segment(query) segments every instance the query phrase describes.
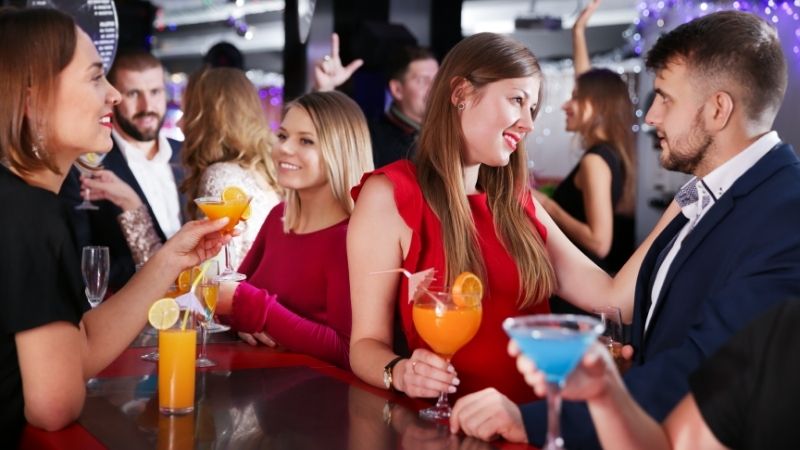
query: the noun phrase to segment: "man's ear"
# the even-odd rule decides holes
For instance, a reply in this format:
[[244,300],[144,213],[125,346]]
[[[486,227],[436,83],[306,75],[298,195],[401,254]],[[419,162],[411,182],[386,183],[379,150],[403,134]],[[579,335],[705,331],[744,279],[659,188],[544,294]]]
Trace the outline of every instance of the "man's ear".
[[731,94],[725,91],[717,91],[711,95],[707,101],[708,108],[706,120],[706,125],[709,131],[721,131],[729,124],[735,108],[734,98]]
[[462,77],[453,77],[450,82],[451,90],[451,101],[452,105],[456,106],[461,103],[465,102],[472,91],[473,87],[471,83],[466,79]]
[[403,95],[402,82],[395,79],[390,79],[388,85],[390,93],[394,100],[399,102],[403,100]]

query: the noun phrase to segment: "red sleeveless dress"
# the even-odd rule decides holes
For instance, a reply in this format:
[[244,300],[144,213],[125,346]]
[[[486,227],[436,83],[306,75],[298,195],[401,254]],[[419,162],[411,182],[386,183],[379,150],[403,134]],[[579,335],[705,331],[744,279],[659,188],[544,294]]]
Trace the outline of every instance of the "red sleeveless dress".
[[[544,298],[534,306],[520,310],[517,304],[519,285],[516,265],[497,236],[485,193],[467,196],[479,238],[479,244],[487,272],[484,287],[482,321],[476,336],[453,356],[452,362],[461,381],[456,396],[462,396],[489,387],[494,387],[516,403],[528,402],[538,398],[516,369],[515,361],[506,354],[508,339],[501,326],[504,319],[514,316],[549,313],[548,301]],[[352,195],[356,200],[366,179],[375,174],[383,174],[393,183],[396,206],[402,218],[413,231],[409,251],[402,267],[412,273],[433,267],[439,275],[431,287],[440,289],[444,282],[441,278],[445,271],[444,249],[440,222],[425,200],[417,180],[415,166],[407,160],[401,160],[364,175],[359,186],[353,188]],[[415,330],[412,319],[412,305],[408,303],[408,282],[403,276],[398,294],[397,311],[410,349],[429,348]],[[524,206],[533,226],[544,240],[546,236],[546,229],[535,217],[533,202],[528,200]]]

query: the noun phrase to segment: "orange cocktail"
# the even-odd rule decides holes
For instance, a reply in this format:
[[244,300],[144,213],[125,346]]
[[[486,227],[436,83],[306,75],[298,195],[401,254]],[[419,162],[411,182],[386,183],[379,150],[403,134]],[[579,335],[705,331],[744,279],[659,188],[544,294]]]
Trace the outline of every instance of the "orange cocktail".
[[164,414],[184,414],[194,410],[196,334],[196,330],[192,328],[183,330],[177,329],[160,330],[158,340],[159,357],[158,374],[159,409]]
[[[483,294],[482,284],[476,275],[465,271],[455,279],[449,292],[433,292],[423,289],[423,293],[415,299],[412,311],[412,319],[417,332],[433,351],[449,362],[453,355],[476,335],[480,327],[482,316],[482,307],[481,302]],[[420,416],[429,420],[440,421],[450,418],[452,410],[447,399],[447,393],[442,391],[435,406],[420,411]]]
[[231,232],[238,223],[242,215],[249,205],[251,198],[223,201],[216,198],[205,197],[196,199],[195,202],[198,207],[209,219],[214,220],[226,217],[230,220],[222,230],[226,232]]
[[434,304],[414,304],[412,315],[416,330],[425,342],[438,354],[449,360],[453,354],[473,338],[480,326],[482,315],[482,309],[479,305],[475,307],[458,307],[454,309],[439,308]]

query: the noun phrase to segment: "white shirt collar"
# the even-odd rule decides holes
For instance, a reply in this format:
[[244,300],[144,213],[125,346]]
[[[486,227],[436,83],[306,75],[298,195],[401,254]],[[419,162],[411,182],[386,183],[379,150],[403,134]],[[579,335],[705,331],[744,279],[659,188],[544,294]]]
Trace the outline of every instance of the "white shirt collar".
[[698,194],[698,201],[682,207],[682,214],[691,220],[696,219],[715,202],[746,172],[781,141],[776,131],[771,131],[762,136],[738,154],[713,170],[701,179],[694,177],[685,184],[685,186],[695,182]]
[[[125,139],[116,129],[112,129],[112,136],[117,144],[126,160],[146,160],[146,154]],[[172,156],[172,149],[164,133],[159,132],[157,140],[158,145],[157,152],[152,160],[154,162],[162,162],[169,163]]]

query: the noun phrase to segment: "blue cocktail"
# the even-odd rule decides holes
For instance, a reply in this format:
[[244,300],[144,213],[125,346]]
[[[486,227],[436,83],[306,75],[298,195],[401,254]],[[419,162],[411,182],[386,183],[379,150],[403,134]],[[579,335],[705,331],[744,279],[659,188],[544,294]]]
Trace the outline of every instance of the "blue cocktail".
[[504,330],[518,345],[522,353],[531,358],[545,375],[548,383],[547,397],[548,405],[548,426],[547,441],[544,449],[563,449],[563,440],[560,435],[559,422],[561,400],[560,391],[570,373],[577,365],[584,353],[603,331],[603,324],[595,317],[568,315],[533,315],[506,319],[503,324]]

